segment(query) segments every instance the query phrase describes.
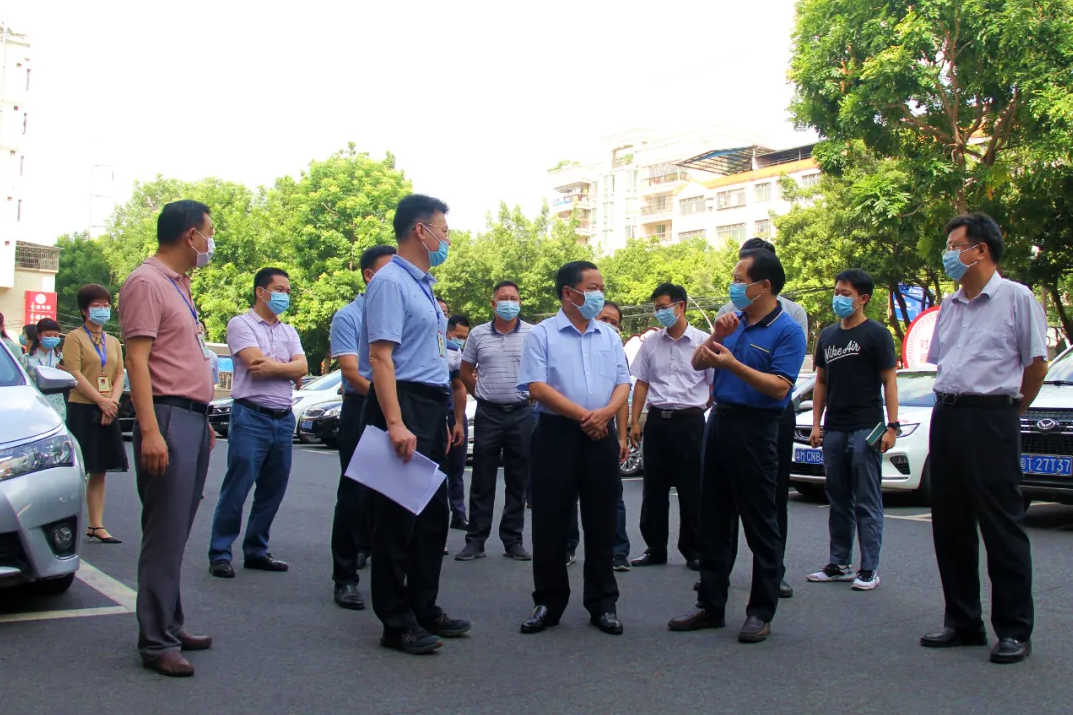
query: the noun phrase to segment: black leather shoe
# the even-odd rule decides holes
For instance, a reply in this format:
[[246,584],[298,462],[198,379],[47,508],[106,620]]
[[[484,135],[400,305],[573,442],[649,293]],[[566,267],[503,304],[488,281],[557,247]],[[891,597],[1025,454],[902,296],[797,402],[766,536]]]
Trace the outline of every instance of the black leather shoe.
[[658,565],[663,565],[667,563],[667,560],[666,556],[660,557],[655,556],[649,552],[647,550],[642,556],[631,561],[631,566],[640,567]]
[[671,619],[668,623],[669,630],[674,631],[691,631],[709,628],[721,628],[725,626],[725,618],[713,615],[707,610],[699,606],[696,606],[684,615]]
[[354,610],[365,610],[365,602],[356,585],[352,583],[345,583],[347,584],[337,585],[334,590],[334,599],[337,605],[343,608]]
[[235,578],[235,572],[229,560],[219,559],[210,563],[209,573],[212,575],[219,578]]
[[1027,658],[1031,652],[1031,640],[1020,641],[1012,638],[1001,638],[991,651],[990,658],[991,662],[999,664],[1009,664],[1021,662]]
[[419,628],[405,633],[383,634],[380,641],[381,646],[401,651],[408,654],[417,655],[430,653],[441,647],[443,643],[440,638]]
[[623,627],[621,623],[618,619],[616,613],[604,613],[599,616],[591,616],[590,623],[600,629],[602,632],[613,635],[621,635],[623,632]]
[[783,579],[780,584],[779,593],[779,597],[782,599],[788,599],[793,597],[794,593],[793,588]]
[[987,646],[987,635],[983,630],[959,631],[945,626],[941,631],[925,634],[920,639],[920,645],[932,648],[944,648],[964,646]]
[[758,643],[764,641],[771,634],[770,624],[755,616],[748,616],[742,627],[738,637],[739,642],[746,643]]
[[364,553],[359,552],[356,557],[355,561],[355,565],[356,569],[361,570],[365,568],[367,564],[368,559],[368,555]]
[[468,633],[471,629],[471,625],[469,621],[464,619],[453,619],[442,613],[436,620],[422,623],[421,626],[434,635],[444,638],[454,638],[461,637]]
[[542,632],[548,627],[558,625],[558,621],[551,619],[547,607],[542,605],[535,607],[529,618],[522,623],[520,630],[522,634],[530,634]]
[[271,554],[267,552],[260,557],[244,560],[243,565],[246,569],[260,570],[274,572],[285,572],[289,570],[289,565],[285,562],[273,558]]
[[451,519],[450,526],[451,529],[462,530],[464,531],[468,529],[469,523],[465,516],[456,515]]
[[693,588],[693,590],[699,592],[701,584],[701,579],[699,579],[694,583]]
[[693,571],[700,571],[700,563],[699,559],[688,559],[686,563],[687,568]]

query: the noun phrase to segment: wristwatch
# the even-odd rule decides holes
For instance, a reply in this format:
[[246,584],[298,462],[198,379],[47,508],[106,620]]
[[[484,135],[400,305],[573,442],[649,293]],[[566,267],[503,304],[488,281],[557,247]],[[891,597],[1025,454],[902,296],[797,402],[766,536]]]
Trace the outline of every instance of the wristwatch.
[[891,422],[887,424],[887,428],[895,430],[900,436],[901,433],[901,426],[900,422]]

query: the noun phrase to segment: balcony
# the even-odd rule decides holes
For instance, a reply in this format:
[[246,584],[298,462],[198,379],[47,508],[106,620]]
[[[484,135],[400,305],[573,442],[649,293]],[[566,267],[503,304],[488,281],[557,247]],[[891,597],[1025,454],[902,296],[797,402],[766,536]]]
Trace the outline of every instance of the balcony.
[[672,234],[668,232],[669,233],[657,234],[653,234],[645,235],[640,237],[642,241],[656,241],[663,243],[670,241],[672,237]]
[[18,268],[58,273],[60,248],[17,241],[16,246],[15,261]]
[[579,223],[575,228],[575,233],[580,236],[590,236],[594,235],[596,231],[591,222],[584,221]]
[[689,173],[684,170],[676,170],[645,177],[642,191],[648,191],[657,190],[666,191],[672,188],[677,184],[688,181],[690,177]]
[[651,205],[641,206],[640,213],[642,217],[654,217],[673,214],[674,203],[669,201],[664,203]]
[[563,196],[555,200],[552,205],[553,210],[559,214],[572,212],[574,208],[587,209],[591,209],[591,203],[589,194],[585,193],[578,193]]

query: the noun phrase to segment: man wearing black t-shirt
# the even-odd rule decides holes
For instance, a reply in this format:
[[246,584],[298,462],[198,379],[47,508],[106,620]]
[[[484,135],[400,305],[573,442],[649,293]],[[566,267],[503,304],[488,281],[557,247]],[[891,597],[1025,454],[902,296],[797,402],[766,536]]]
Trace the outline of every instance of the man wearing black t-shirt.
[[[817,344],[815,362],[817,377],[813,400],[813,428],[809,440],[813,447],[822,447],[829,503],[830,560],[826,566],[807,577],[810,582],[853,581],[854,590],[872,590],[879,584],[878,567],[884,518],[881,490],[881,454],[894,446],[899,430],[895,349],[891,335],[883,325],[866,317],[865,308],[874,289],[873,279],[861,269],[849,269],[837,275],[832,307],[841,322],[823,330]],[[860,569],[855,576],[850,564],[855,530],[861,553]],[[881,386],[885,397],[887,422],[879,440],[869,443],[869,435],[883,424],[883,398],[880,393]],[[826,407],[822,432],[820,421]]]

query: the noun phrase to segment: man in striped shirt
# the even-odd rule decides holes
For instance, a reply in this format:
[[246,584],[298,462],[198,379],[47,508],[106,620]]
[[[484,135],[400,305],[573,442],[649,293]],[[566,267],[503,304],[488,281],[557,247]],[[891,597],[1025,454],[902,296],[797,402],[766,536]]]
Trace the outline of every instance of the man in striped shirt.
[[529,455],[534,419],[527,392],[518,389],[517,382],[523,341],[533,326],[518,318],[521,300],[518,286],[510,281],[502,281],[495,285],[491,302],[495,315],[494,321],[473,327],[465,344],[459,376],[478,403],[474,424],[474,452],[470,493],[469,526],[464,549],[455,556],[458,561],[470,561],[485,556],[484,544],[490,533],[494,507],[497,474],[501,458],[504,465],[506,492],[499,533],[507,557],[526,562],[532,558],[523,545],[524,509],[524,490],[529,468]]

